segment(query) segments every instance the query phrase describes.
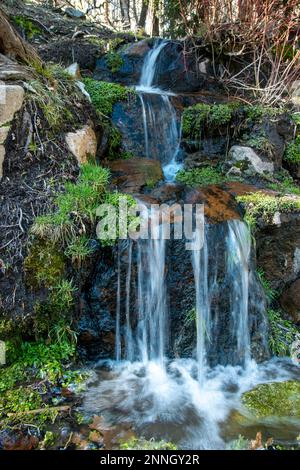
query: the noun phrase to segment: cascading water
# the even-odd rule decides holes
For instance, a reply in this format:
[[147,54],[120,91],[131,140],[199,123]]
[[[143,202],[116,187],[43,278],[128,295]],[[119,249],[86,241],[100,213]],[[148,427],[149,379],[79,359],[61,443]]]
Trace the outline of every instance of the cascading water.
[[[176,247],[171,240],[164,240],[164,226],[157,218],[150,238],[124,241],[118,245],[116,297],[115,361],[104,364],[100,362],[100,383],[88,389],[83,408],[90,413],[104,414],[106,419],[113,424],[128,422],[135,427],[137,434],[175,442],[179,448],[196,449],[220,449],[226,447],[226,437],[223,430],[230,425],[232,410],[240,411],[240,395],[259,383],[292,378],[287,363],[276,360],[257,365],[251,358],[251,330],[254,318],[250,314],[250,304],[257,303],[259,287],[251,257],[251,238],[247,225],[238,219],[214,225],[206,224],[203,232],[196,230],[193,237],[196,242],[203,238],[201,248],[189,252],[185,251],[185,240],[177,241],[175,256],[171,251]],[[166,41],[158,41],[146,57],[139,86],[137,88],[141,103],[144,126],[146,155],[162,162],[166,181],[172,181],[181,165],[176,161],[180,144],[180,131],[170,93],[154,87],[157,60],[166,45]],[[172,334],[173,329],[180,335],[185,328],[189,328],[189,341],[194,347],[194,352],[180,356]],[[176,298],[182,296],[182,313],[187,316],[185,301],[190,295],[193,306],[188,323],[174,314],[172,298],[176,290]],[[256,306],[255,329],[261,329],[260,338],[267,337],[263,306]],[[178,257],[189,272],[182,285],[180,278],[183,274],[173,260]],[[157,132],[162,134],[163,147],[158,146]],[[184,295],[183,289],[188,289],[189,295]],[[182,325],[176,330],[179,320]],[[175,280],[171,282],[172,273]]]
[[[170,182],[174,181],[176,174],[182,166],[177,160],[180,147],[181,131],[176,112],[171,102],[170,98],[174,94],[153,86],[155,76],[157,60],[161,52],[167,44],[167,41],[157,41],[146,57],[144,63],[139,84],[136,88],[141,102],[144,129],[145,149],[145,153],[148,158],[156,159],[162,161],[163,170],[166,181]],[[162,145],[158,145],[158,141],[157,136],[159,132],[160,138]]]

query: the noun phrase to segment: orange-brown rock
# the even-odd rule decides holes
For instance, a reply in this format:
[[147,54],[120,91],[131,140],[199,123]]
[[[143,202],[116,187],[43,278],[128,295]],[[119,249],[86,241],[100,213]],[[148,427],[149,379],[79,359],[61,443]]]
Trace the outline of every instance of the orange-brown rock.
[[232,195],[217,185],[211,185],[203,188],[195,188],[191,190],[186,194],[184,202],[191,204],[204,204],[204,209],[205,215],[212,224],[234,219],[241,219],[241,214],[237,203]]
[[108,163],[107,165],[110,169],[112,173],[112,184],[117,186],[122,191],[132,194],[139,193],[143,187],[152,186],[156,184],[159,181],[163,179],[163,175],[160,161],[141,158],[132,158],[127,160],[116,160]]

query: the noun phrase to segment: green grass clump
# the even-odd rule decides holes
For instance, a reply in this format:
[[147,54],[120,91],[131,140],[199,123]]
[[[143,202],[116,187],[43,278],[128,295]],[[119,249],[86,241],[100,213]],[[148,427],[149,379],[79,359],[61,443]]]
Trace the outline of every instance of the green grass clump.
[[147,440],[144,438],[138,438],[132,437],[129,441],[121,443],[120,448],[122,450],[177,450],[177,448],[174,443],[164,441],[164,440],[159,441],[155,441],[154,439]]
[[276,298],[277,294],[275,290],[273,290],[271,286],[269,281],[266,279],[264,271],[262,269],[258,269],[257,272],[257,274],[265,292],[267,298],[270,303]]
[[176,180],[181,183],[185,184],[192,187],[199,186],[206,186],[212,184],[220,184],[226,181],[226,177],[218,170],[213,168],[207,167],[202,168],[189,170],[183,170],[179,171],[176,177]]
[[243,394],[242,398],[242,402],[257,418],[270,417],[296,417],[300,418],[300,381],[285,381],[287,382],[271,383],[259,385],[254,389]]
[[92,164],[84,164],[81,168],[81,174],[78,179],[77,183],[67,183],[65,186],[65,192],[56,196],[54,202],[57,207],[57,211],[52,214],[37,217],[31,231],[35,235],[42,240],[63,246],[74,243],[74,240],[79,234],[80,229],[85,228],[86,224],[92,224],[95,220],[97,207],[105,199],[106,189],[110,175],[109,170]]
[[133,89],[127,88],[118,84],[101,81],[97,81],[88,77],[83,80],[87,91],[90,94],[92,102],[96,109],[99,114],[107,117],[111,115],[113,111],[113,105],[119,101],[122,101],[130,98],[135,93]]
[[261,218],[265,223],[270,223],[276,212],[283,213],[287,213],[300,211],[300,200],[287,196],[279,196],[266,194],[260,191],[255,193],[250,193],[236,198],[238,202],[242,203],[244,206],[246,211],[246,215],[245,219],[253,229],[255,227],[258,219]]
[[272,353],[278,356],[290,356],[290,348],[291,344],[295,341],[296,337],[299,332],[292,322],[283,318],[280,311],[270,309],[267,311],[269,322],[269,345]]
[[236,106],[235,104],[221,104],[211,105],[199,103],[190,107],[189,107],[184,110],[182,118],[182,132],[184,137],[199,139],[203,130],[204,125],[214,126],[212,127],[223,126],[229,124],[233,116],[233,113]]
[[65,255],[72,260],[72,263],[78,265],[78,267],[80,267],[85,259],[90,256],[94,251],[95,250],[91,247],[89,238],[84,235],[77,238],[71,243],[70,243],[65,251]]
[[284,160],[290,163],[298,165],[300,164],[300,136],[297,136],[294,142],[292,142],[288,144],[284,154]]

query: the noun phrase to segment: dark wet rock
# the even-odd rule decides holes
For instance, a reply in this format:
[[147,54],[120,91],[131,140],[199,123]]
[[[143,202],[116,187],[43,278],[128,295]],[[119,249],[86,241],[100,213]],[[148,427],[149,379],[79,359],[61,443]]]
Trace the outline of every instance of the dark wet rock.
[[292,319],[296,323],[300,323],[300,278],[299,278],[284,290],[280,297],[280,303],[285,312],[287,312]]
[[112,172],[112,184],[116,186],[124,192],[130,193],[134,194],[140,192],[142,188],[154,185],[159,181],[163,179],[163,175],[160,161],[145,159],[131,158],[127,160],[116,160],[107,164]]
[[54,43],[51,42],[42,46],[39,52],[43,60],[55,62],[68,66],[76,62],[82,71],[86,70],[93,71],[97,60],[104,52],[100,45],[94,44],[87,40],[83,39],[78,39],[74,40],[70,39],[63,39]]
[[256,234],[257,260],[258,266],[264,271],[267,278],[274,289],[281,289],[287,284],[297,279],[300,273],[300,247],[299,243],[300,237],[300,218],[299,214],[288,213],[290,214],[281,214],[280,219],[280,223],[275,225],[261,225]]
[[200,90],[204,85],[207,76],[211,69],[207,62],[202,61],[202,68],[197,65],[196,55],[191,52],[187,54],[184,48],[184,44],[179,41],[169,41],[162,50],[157,61],[157,70],[154,79],[154,85],[167,90],[171,90],[178,93],[183,92],[191,92]]
[[130,44],[120,49],[115,51],[115,53],[119,54],[122,60],[122,63],[118,71],[112,72],[107,61],[107,56],[103,56],[97,60],[94,74],[94,78],[98,80],[115,81],[127,85],[137,85],[139,82],[144,61],[144,57],[150,49],[149,45],[152,40],[146,39],[136,43]]
[[163,184],[156,188],[151,192],[151,196],[157,199],[161,203],[174,203],[178,202],[181,198],[182,193],[184,188],[184,185],[175,183],[166,183],[168,184]]

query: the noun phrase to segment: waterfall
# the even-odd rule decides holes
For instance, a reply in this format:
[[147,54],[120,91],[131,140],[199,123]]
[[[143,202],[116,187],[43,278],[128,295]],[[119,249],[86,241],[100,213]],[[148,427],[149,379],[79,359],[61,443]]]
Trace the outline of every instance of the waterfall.
[[180,148],[181,130],[175,110],[170,98],[174,94],[153,86],[156,72],[158,58],[161,52],[168,43],[167,41],[156,41],[153,47],[148,53],[145,59],[143,66],[139,85],[136,88],[141,102],[145,145],[145,157],[160,160],[162,163],[163,171],[166,181],[171,182],[175,180],[176,174],[182,166],[177,160]]
[[[205,345],[207,337],[209,340],[210,326],[210,321],[209,314],[210,312],[208,290],[208,255],[206,237],[204,235],[204,243],[201,249],[192,251],[192,263],[194,272],[195,286],[195,307],[197,339],[197,354],[198,376],[199,383],[203,385],[205,378],[206,354],[206,347]],[[200,237],[200,231],[195,234],[196,238],[196,242],[199,242],[198,238]]]
[[228,222],[229,231],[227,240],[228,254],[228,258],[227,267],[231,282],[230,297],[230,302],[233,324],[232,336],[236,342],[237,354],[242,364],[246,365],[250,360],[251,355],[250,350],[250,340],[248,314],[249,280],[249,265],[251,245],[251,239],[249,230],[245,223],[235,220]]

